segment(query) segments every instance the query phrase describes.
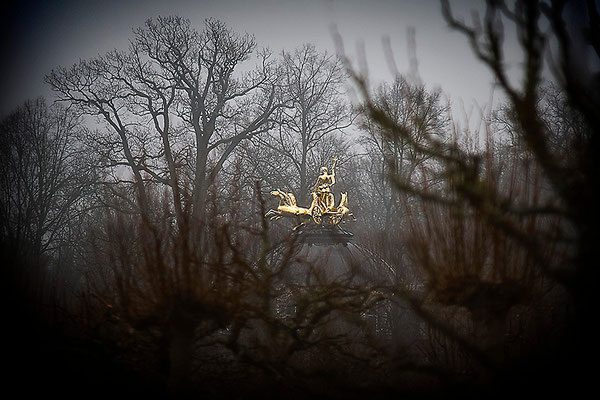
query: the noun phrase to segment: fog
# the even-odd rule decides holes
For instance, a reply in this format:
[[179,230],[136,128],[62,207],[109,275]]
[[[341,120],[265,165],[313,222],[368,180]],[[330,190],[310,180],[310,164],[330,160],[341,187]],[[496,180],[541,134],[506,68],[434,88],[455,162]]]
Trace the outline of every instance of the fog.
[[550,396],[562,391],[577,396],[593,386],[595,373],[584,360],[597,358],[593,325],[597,278],[598,209],[596,197],[600,94],[600,6],[596,2],[344,1],[263,1],[249,2],[14,2],[3,6],[0,126],[0,256],[8,387],[26,395],[101,396],[120,395],[225,398],[381,398]]
[[[441,87],[454,102],[462,101],[467,109],[475,103],[484,108],[489,103],[492,90],[493,77],[485,68],[477,63],[467,43],[457,34],[450,31],[443,19],[438,2],[406,1],[316,1],[312,0],[292,1],[177,1],[167,2],[151,1],[135,2],[87,2],[65,1],[54,3],[27,1],[5,3],[2,15],[2,54],[11,55],[3,60],[0,86],[3,92],[0,113],[5,114],[28,98],[49,94],[50,90],[43,82],[43,76],[58,65],[67,65],[118,48],[126,48],[133,28],[142,25],[146,19],[162,15],[183,15],[199,26],[206,17],[219,18],[239,31],[252,33],[260,46],[270,47],[275,53],[306,43],[312,43],[323,50],[336,51],[332,32],[338,32],[343,38],[348,55],[358,60],[357,47],[362,47],[367,57],[369,75],[374,83],[394,77],[395,71],[391,70],[382,40],[388,36],[398,72],[406,73],[409,69],[407,42],[407,28],[415,27],[419,73],[429,87]],[[457,1],[454,6],[458,14],[469,20],[473,6],[472,1]],[[508,34],[506,45],[508,56],[516,66],[518,54],[514,36]]]

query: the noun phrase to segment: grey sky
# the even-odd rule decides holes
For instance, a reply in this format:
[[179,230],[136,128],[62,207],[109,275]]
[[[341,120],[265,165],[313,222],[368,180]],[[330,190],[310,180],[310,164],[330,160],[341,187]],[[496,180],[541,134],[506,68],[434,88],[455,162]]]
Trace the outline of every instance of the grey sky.
[[[375,82],[392,78],[382,45],[382,37],[389,36],[396,64],[400,72],[407,72],[409,68],[407,53],[407,28],[416,28],[417,55],[420,76],[428,87],[441,87],[456,106],[461,98],[468,110],[475,101],[483,106],[488,102],[492,85],[492,76],[474,57],[464,37],[450,30],[442,19],[439,2],[435,0],[383,0],[379,1],[341,0],[269,0],[251,1],[231,0],[209,1],[196,0],[142,1],[20,1],[0,6],[2,14],[2,72],[0,76],[0,114],[4,115],[26,100],[40,95],[51,96],[50,90],[43,82],[43,76],[56,66],[69,66],[81,59],[89,58],[115,48],[125,48],[131,35],[131,30],[143,24],[146,19],[162,15],[181,15],[188,18],[201,30],[204,18],[212,17],[222,20],[236,31],[255,34],[259,46],[267,46],[277,53],[283,49],[290,50],[304,43],[315,43],[319,49],[334,52],[333,29],[337,30],[343,39],[346,52],[353,60],[358,60],[357,46],[364,45],[371,80]],[[470,18],[470,10],[482,2],[454,0],[453,4],[457,14]]]

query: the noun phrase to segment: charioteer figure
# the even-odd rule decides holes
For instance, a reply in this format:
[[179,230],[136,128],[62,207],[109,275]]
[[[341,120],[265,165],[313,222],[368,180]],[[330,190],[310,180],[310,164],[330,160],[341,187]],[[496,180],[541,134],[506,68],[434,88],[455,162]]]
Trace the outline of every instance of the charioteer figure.
[[313,200],[311,206],[308,208],[301,207],[296,204],[295,196],[291,193],[287,193],[280,190],[271,191],[271,194],[280,198],[280,202],[277,210],[270,209],[265,216],[274,219],[278,219],[283,216],[299,218],[300,222],[294,230],[312,221],[314,223],[318,225],[325,223],[332,225],[336,225],[341,222],[347,217],[353,217],[348,208],[348,201],[346,193],[342,193],[339,205],[335,207],[334,195],[331,190],[331,186],[335,183],[335,167],[338,159],[334,157],[330,174],[326,167],[321,167],[321,175],[318,176],[312,195]]
[[335,182],[335,166],[338,160],[338,159],[334,157],[333,162],[331,169],[331,174],[328,173],[327,167],[321,167],[321,175],[317,179],[315,186],[314,193],[316,193],[318,200],[323,208],[323,212],[327,212],[331,211],[334,207],[334,196],[331,191],[331,187]]

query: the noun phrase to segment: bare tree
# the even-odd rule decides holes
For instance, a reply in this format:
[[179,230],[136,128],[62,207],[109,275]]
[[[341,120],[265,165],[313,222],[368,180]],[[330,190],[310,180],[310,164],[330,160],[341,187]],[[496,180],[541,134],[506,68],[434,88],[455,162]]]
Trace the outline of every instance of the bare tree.
[[[543,302],[545,291],[518,290],[497,292],[486,286],[491,283],[498,288],[509,283],[510,278],[532,270],[537,287],[543,287],[549,281],[560,284],[570,300],[555,294],[551,298],[554,325],[567,339],[559,342],[560,348],[546,349],[541,359],[533,359],[536,377],[544,379],[544,374],[558,374],[569,383],[584,376],[580,356],[595,348],[591,326],[594,289],[598,276],[594,263],[598,256],[595,244],[598,240],[598,210],[595,197],[590,190],[598,181],[598,113],[598,83],[590,65],[578,66],[573,51],[582,47],[574,44],[571,32],[582,28],[591,48],[590,59],[598,62],[597,31],[594,22],[598,20],[597,4],[588,1],[586,11],[590,25],[582,27],[569,26],[564,15],[575,2],[518,1],[508,4],[503,1],[488,1],[483,20],[476,15],[471,26],[454,16],[448,1],[442,1],[443,14],[450,26],[466,36],[475,54],[493,73],[500,88],[506,93],[516,134],[531,164],[522,178],[512,172],[502,176],[490,140],[482,151],[467,150],[456,142],[444,142],[431,138],[422,143],[412,138],[410,130],[398,123],[374,99],[362,78],[354,74],[369,116],[391,141],[406,141],[414,151],[436,160],[443,168],[444,187],[432,187],[415,185],[400,175],[395,175],[393,180],[396,188],[416,196],[428,204],[447,210],[449,214],[443,218],[423,220],[422,240],[427,241],[440,234],[451,241],[442,246],[426,250],[420,263],[425,269],[433,267],[432,254],[439,252],[439,265],[448,272],[459,272],[470,264],[495,276],[489,280],[480,276],[469,284],[468,273],[459,280],[450,279],[452,303],[457,306],[456,299],[473,299],[471,318],[494,315],[502,304],[502,315],[512,308],[523,304],[519,294],[534,295],[535,301]],[[544,56],[553,40],[557,43],[558,61],[549,64],[565,96],[567,104],[579,114],[577,132],[572,139],[557,147],[551,121],[540,111],[540,97]],[[429,297],[411,302],[414,310],[490,371],[499,372],[502,364],[494,351],[489,352],[462,330],[455,327],[433,304],[449,300],[431,300],[439,291],[428,291]],[[460,241],[482,228],[491,231],[494,249],[512,248],[510,255],[522,254],[520,264],[525,268],[510,272],[508,254],[499,251],[479,262],[472,257],[460,257]],[[523,72],[518,84],[508,78],[503,51],[503,31],[505,24],[515,27],[523,53]],[[539,196],[540,181],[551,190],[551,195]],[[578,366],[576,373],[563,369],[563,365]],[[574,304],[575,315],[557,311],[567,309]],[[487,292],[490,298],[477,298],[476,292]],[[504,320],[509,327],[520,315],[514,314],[512,322]],[[441,278],[440,271],[433,271],[432,278]],[[507,161],[520,163],[524,159],[517,157]],[[451,262],[453,256],[460,258],[460,262]],[[468,255],[486,254],[478,250]],[[517,167],[511,171],[523,171],[518,163]],[[449,234],[445,228],[459,230]],[[550,359],[559,362],[544,365]],[[541,28],[546,23],[550,30]]]
[[[40,328],[57,321],[62,309],[72,298],[69,285],[78,279],[74,266],[74,249],[78,239],[76,226],[89,209],[90,204],[87,199],[94,187],[96,158],[81,145],[80,134],[84,129],[79,118],[72,111],[56,105],[49,107],[43,97],[32,101],[28,101],[0,121],[0,251],[3,299],[5,304],[11,304],[6,316],[7,326],[18,327],[17,334],[14,338],[18,343],[34,336]],[[22,334],[23,329],[33,331]]]
[[61,107],[49,107],[41,97],[34,101],[29,101],[2,120],[0,125],[1,177],[1,234],[3,245],[20,253],[19,256],[29,256],[36,265],[40,264],[42,257],[52,255],[66,237],[66,229],[70,220],[76,217],[76,206],[93,182],[90,168],[84,161],[86,156],[78,145],[77,135],[83,130],[80,120],[70,111]]
[[[431,157],[415,150],[408,141],[402,138],[392,140],[381,131],[381,127],[366,114],[361,123],[363,133],[360,143],[365,147],[366,155],[364,162],[366,181],[373,203],[370,208],[379,212],[372,219],[376,221],[382,219],[380,227],[387,232],[397,223],[396,212],[400,207],[398,194],[389,183],[389,178],[395,176],[413,184],[420,183],[423,177],[420,170],[427,168],[426,163]],[[422,143],[434,137],[444,141],[449,124],[448,107],[441,104],[441,93],[437,91],[429,92],[422,83],[411,83],[400,75],[390,84],[383,84],[377,89],[373,100],[377,107],[399,126],[406,128],[411,141]]]
[[[311,190],[315,173],[319,167],[328,165],[334,155],[345,161],[341,153],[347,146],[340,134],[352,124],[354,118],[350,108],[343,97],[343,85],[346,77],[341,63],[337,58],[324,52],[320,53],[312,44],[306,44],[292,52],[283,52],[282,71],[282,95],[286,106],[279,109],[276,114],[277,126],[269,135],[262,136],[256,144],[264,148],[259,152],[248,156],[254,159],[259,157],[256,161],[265,165],[261,168],[263,175],[268,176],[269,170],[278,172],[282,175],[277,179],[298,194],[299,201],[306,201]],[[263,153],[266,156],[263,162],[260,157]]]
[[128,52],[114,51],[90,61],[83,61],[69,69],[60,67],[45,78],[58,95],[59,100],[76,106],[84,114],[98,116],[109,129],[109,136],[101,138],[103,147],[109,150],[110,166],[126,166],[131,172],[142,209],[147,203],[143,182],[148,178],[170,187],[176,219],[182,227],[189,211],[196,222],[203,215],[208,188],[236,147],[246,139],[268,130],[272,125],[270,118],[275,108],[276,78],[268,52],[260,52],[256,67],[241,75],[236,72],[255,52],[256,46],[253,36],[236,34],[220,21],[208,19],[202,32],[197,32],[188,21],[180,17],[160,17],[156,20],[148,20],[143,28],[136,29]]
[[221,327],[228,317],[215,315],[226,308],[210,287],[214,280],[215,267],[223,277],[236,272],[223,267],[214,227],[203,216],[218,220],[216,195],[223,185],[212,185],[239,143],[268,130],[272,126],[271,115],[276,108],[277,78],[268,51],[261,52],[256,63],[239,71],[255,52],[256,46],[253,36],[236,34],[219,21],[208,19],[202,32],[195,31],[188,20],[178,17],[158,17],[136,30],[128,51],[113,51],[91,60],[81,62],[70,68],[58,68],[46,77],[59,99],[84,115],[95,116],[104,130],[87,138],[96,143],[106,170],[106,197],[116,197],[119,208],[105,210],[106,232],[90,236],[97,263],[88,276],[88,290],[97,297],[85,303],[118,306],[118,316],[136,329],[149,334],[157,330],[162,342],[171,383],[175,387],[184,387],[190,375],[190,363],[195,332],[198,328],[207,334]]
[[[598,164],[595,158],[598,153],[598,133],[600,125],[597,111],[599,104],[597,78],[590,69],[592,64],[577,65],[575,50],[582,48],[571,33],[576,28],[568,25],[564,17],[569,8],[579,6],[574,2],[560,1],[549,4],[537,1],[527,2],[517,2],[512,8],[503,2],[488,3],[483,26],[470,27],[453,17],[449,3],[444,0],[442,8],[449,25],[467,37],[477,57],[492,70],[500,86],[507,95],[517,123],[519,135],[543,171],[559,198],[560,203],[537,208],[506,207],[513,212],[560,213],[575,227],[576,233],[573,238],[576,242],[578,254],[574,263],[575,269],[570,272],[568,266],[562,269],[565,275],[554,276],[566,286],[574,297],[580,314],[577,320],[579,335],[586,335],[590,301],[594,296],[590,282],[597,282],[597,271],[592,265],[597,256],[596,245],[598,238],[596,198],[589,189],[598,183]],[[570,157],[565,158],[552,147],[552,135],[538,108],[543,58],[551,40],[557,40],[558,61],[549,65],[566,96],[569,105],[581,114],[583,129],[571,143],[571,153],[578,155],[575,161]],[[520,87],[516,87],[509,81],[503,68],[502,35],[498,29],[501,19],[506,19],[515,25],[521,45],[525,52],[523,80]],[[589,17],[590,25],[578,28],[585,31],[583,35],[593,50],[588,60],[599,60],[598,36],[593,34],[599,13],[597,6],[594,2],[588,2],[586,8],[582,10]],[[535,255],[538,244],[529,239],[521,238]],[[540,27],[544,19],[550,24],[551,30],[547,33]]]

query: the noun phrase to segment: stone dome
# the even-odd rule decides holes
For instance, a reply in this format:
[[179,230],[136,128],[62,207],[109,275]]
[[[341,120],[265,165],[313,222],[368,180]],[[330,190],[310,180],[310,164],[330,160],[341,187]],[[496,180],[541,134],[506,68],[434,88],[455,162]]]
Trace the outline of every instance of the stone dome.
[[[326,227],[312,227],[299,231],[296,236],[291,249],[287,248],[290,264],[288,278],[299,279],[305,282],[338,283],[344,282],[354,285],[389,286],[394,284],[395,278],[395,270],[379,256],[366,248],[354,242],[352,233],[335,225]],[[278,249],[279,253],[284,249]]]
[[[349,317],[362,320],[362,326],[359,330],[375,333],[384,341],[390,342],[398,328],[399,317],[398,310],[389,299],[395,282],[395,272],[393,267],[375,253],[354,242],[352,233],[337,226],[312,226],[301,230],[294,235],[292,240],[277,247],[271,253],[271,265],[281,265],[282,271],[279,277],[282,289],[275,306],[279,315],[292,317],[296,314],[298,298],[304,298],[296,293],[301,291],[313,290],[320,293],[332,292],[333,300],[323,300],[328,306],[337,307],[342,311],[332,313],[336,332],[353,331],[352,335],[361,335],[354,326],[345,322]],[[316,295],[315,299],[325,299]],[[352,304],[358,304],[353,309]]]

